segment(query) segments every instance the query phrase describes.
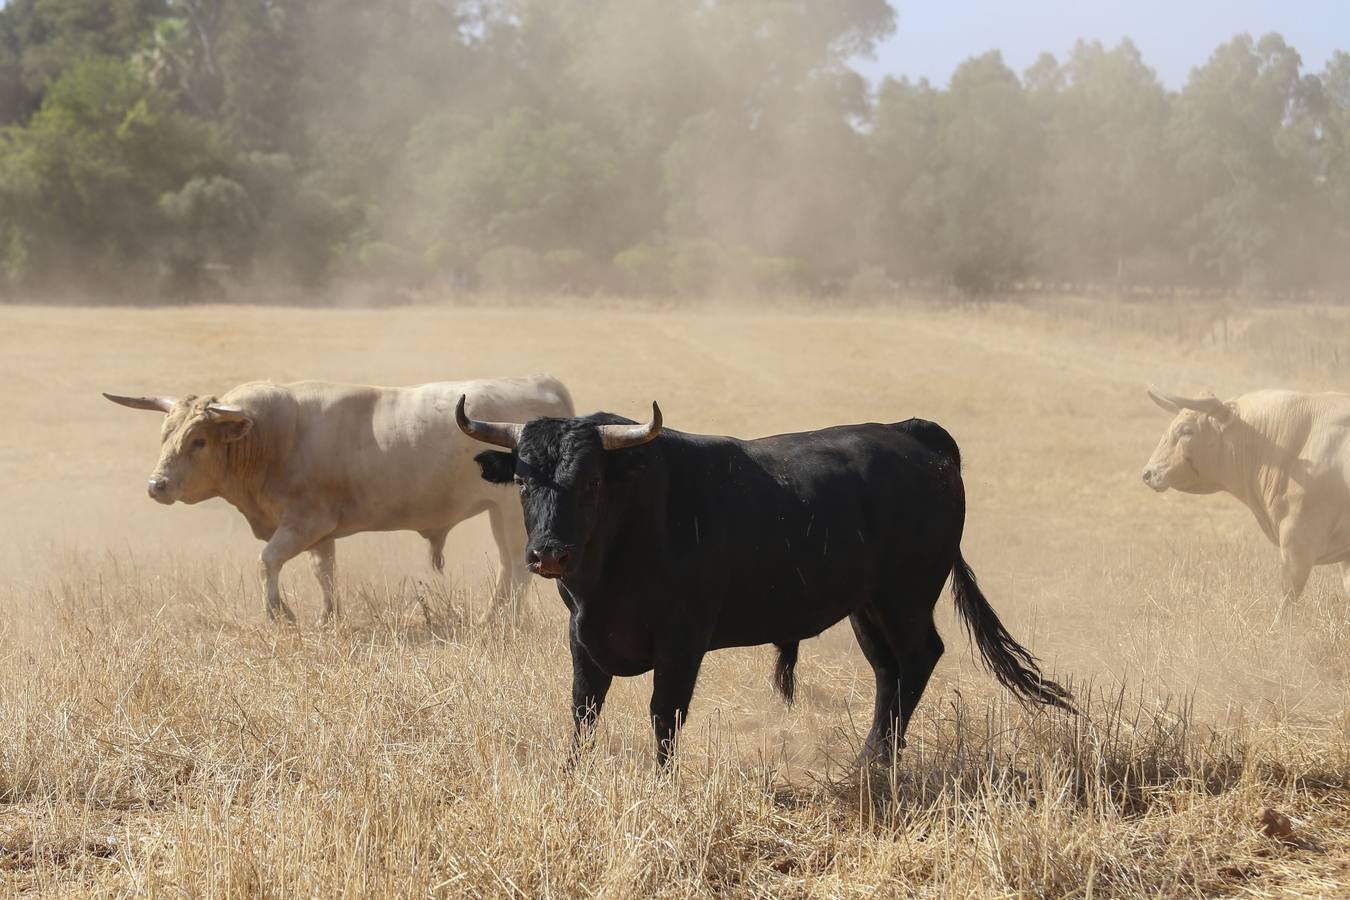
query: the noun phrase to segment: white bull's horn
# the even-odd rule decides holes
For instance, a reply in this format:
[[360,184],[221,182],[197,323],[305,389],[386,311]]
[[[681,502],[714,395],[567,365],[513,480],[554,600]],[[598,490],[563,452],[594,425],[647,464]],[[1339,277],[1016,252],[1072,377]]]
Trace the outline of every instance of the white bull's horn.
[[1151,386],[1146,389],[1148,395],[1156,405],[1168,412],[1173,413],[1179,412],[1181,408],[1176,402],[1163,392]]
[[598,427],[603,447],[607,450],[617,450],[636,446],[649,442],[658,436],[662,428],[663,421],[661,412],[655,400],[652,405],[652,420],[646,424],[630,425],[607,424]]
[[104,392],[103,396],[110,401],[130,408],[161,412],[166,413],[170,412],[176,402],[176,398],[161,396],[152,396],[134,397],[115,395]]
[[524,425],[511,423],[479,421],[468,418],[465,411],[466,395],[461,395],[456,406],[456,421],[460,429],[466,434],[480,441],[509,449],[516,449]]
[[1226,409],[1225,403],[1216,396],[1208,396],[1196,398],[1189,398],[1169,394],[1149,387],[1148,392],[1151,398],[1160,406],[1172,412],[1176,412],[1182,409],[1188,409],[1207,414],[1214,414],[1222,412]]
[[233,405],[216,402],[207,404],[206,411],[212,418],[222,422],[236,421],[248,418],[244,410],[240,407]]

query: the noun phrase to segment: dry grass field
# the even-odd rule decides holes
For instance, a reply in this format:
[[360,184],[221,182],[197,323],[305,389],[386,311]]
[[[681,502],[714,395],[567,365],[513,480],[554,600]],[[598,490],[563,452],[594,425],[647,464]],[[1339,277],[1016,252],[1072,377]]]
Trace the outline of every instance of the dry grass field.
[[[1138,477],[1167,420],[1142,389],[1346,388],[1331,360],[1350,326],[1336,311],[1290,309],[1235,317],[1224,335],[1202,322],[1185,341],[1145,307],[1058,306],[817,311],[583,310],[562,305],[521,308],[276,309],[229,306],[150,310],[0,307],[0,368],[6,388],[0,458],[0,885],[6,893],[207,897],[636,896],[1350,896],[1350,608],[1333,573],[1317,570],[1290,626],[1268,631],[1277,595],[1276,554],[1232,498],[1153,495]],[[364,535],[339,543],[347,618],[332,630],[313,626],[319,594],[302,559],[285,571],[302,628],[268,625],[253,565],[260,545],[223,502],[161,508],[144,495],[157,450],[159,417],[111,406],[98,393],[218,393],[243,380],[315,378],[388,384],[544,370],[564,378],[581,408],[640,414],[657,398],[671,428],[751,436],[849,422],[924,416],[944,423],[962,445],[970,504],[964,551],[1008,627],[1081,697],[1083,716],[1020,709],[977,665],[945,598],[938,623],[949,648],[921,705],[894,783],[862,783],[850,766],[870,717],[873,683],[846,624],[802,645],[797,706],[785,708],[770,691],[770,649],[724,650],[707,658],[674,772],[655,772],[646,712],[650,677],[616,680],[593,753],[565,772],[570,674],[562,605],[546,584],[531,592],[515,619],[476,628],[494,555],[484,522],[452,533],[450,578],[434,577],[415,534]],[[1293,833],[1271,838],[1256,823],[1267,807],[1291,817]]]

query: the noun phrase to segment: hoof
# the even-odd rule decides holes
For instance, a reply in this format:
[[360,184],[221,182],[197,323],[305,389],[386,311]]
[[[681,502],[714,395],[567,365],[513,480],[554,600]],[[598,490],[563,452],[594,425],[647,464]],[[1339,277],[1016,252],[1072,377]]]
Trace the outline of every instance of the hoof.
[[893,744],[889,740],[879,747],[869,742],[864,748],[857,758],[857,764],[860,770],[889,770],[898,760],[900,754],[905,748],[906,744],[903,738]]
[[287,604],[283,602],[276,608],[268,608],[268,617],[271,621],[279,624],[293,626],[297,624],[297,618]]

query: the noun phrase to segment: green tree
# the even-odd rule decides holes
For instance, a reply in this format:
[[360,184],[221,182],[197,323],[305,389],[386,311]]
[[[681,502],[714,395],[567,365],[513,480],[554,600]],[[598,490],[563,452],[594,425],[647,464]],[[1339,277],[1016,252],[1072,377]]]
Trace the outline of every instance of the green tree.
[[11,0],[0,8],[0,76],[0,124],[22,120],[35,111],[48,85],[77,63],[95,57],[126,58],[143,43],[155,17],[167,14],[165,0]]
[[408,153],[422,201],[415,231],[423,245],[443,243],[452,248],[451,257],[466,267],[491,248],[514,245],[540,254],[565,243],[590,255],[609,258],[627,236],[609,228],[609,212],[617,206],[611,177],[614,167],[614,153],[578,123],[550,121],[530,109],[518,108],[495,117],[485,128],[467,119],[432,119],[417,126]]
[[1165,89],[1128,39],[1109,52],[1099,43],[1078,41],[1060,75],[1042,72],[1042,84],[1058,84],[1049,107],[1044,188],[1040,219],[1040,267],[1061,277],[1125,281],[1134,276],[1136,268],[1167,248],[1167,224],[1177,212],[1171,200],[1172,161],[1167,141],[1169,106]]
[[1006,66],[997,51],[965,61],[954,73],[944,104],[938,143],[938,166],[934,195],[941,223],[939,254],[945,275],[959,288],[980,291],[1025,274],[1032,267],[1037,227],[1035,201],[1041,189],[1043,138],[1036,113],[1015,74]]
[[942,221],[937,192],[941,168],[940,149],[944,113],[941,93],[924,81],[917,83],[887,78],[879,88],[872,132],[869,137],[869,200],[863,208],[866,216],[866,259],[881,265],[891,277],[909,279],[930,277],[941,273]]
[[1343,287],[1350,282],[1350,53],[1338,51],[1331,58],[1319,78],[1322,103],[1319,118],[1319,132],[1323,138],[1318,170],[1314,177],[1319,196],[1323,199],[1325,214],[1317,224],[1321,230],[1320,255],[1317,261],[1321,284]]
[[27,126],[9,126],[0,142],[0,230],[27,249],[26,271],[37,277],[85,271],[100,279],[146,270],[166,223],[159,205],[160,196],[181,187],[191,176],[225,171],[228,158],[207,129],[175,112],[167,98],[146,84],[127,63],[105,58],[92,58],[74,64],[52,87]]
[[1177,229],[1190,262],[1202,276],[1224,284],[1257,285],[1268,281],[1282,242],[1290,234],[1315,175],[1282,138],[1290,122],[1302,118],[1308,98],[1307,86],[1299,76],[1299,55],[1277,35],[1268,35],[1255,42],[1245,34],[1218,48],[1205,65],[1196,69],[1179,97],[1172,127],[1179,177],[1176,188],[1185,196],[1190,212]]
[[253,255],[256,226],[256,214],[246,190],[237,182],[226,176],[193,177],[179,190],[160,197],[159,206],[171,226],[170,247],[167,260],[171,274],[170,289],[176,293],[195,293],[208,286],[205,270],[210,262],[234,268],[245,266]]

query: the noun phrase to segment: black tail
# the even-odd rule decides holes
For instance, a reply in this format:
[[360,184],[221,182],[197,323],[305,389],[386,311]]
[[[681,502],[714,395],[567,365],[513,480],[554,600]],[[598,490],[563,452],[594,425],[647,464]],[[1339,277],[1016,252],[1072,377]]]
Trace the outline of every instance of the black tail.
[[980,589],[973,573],[959,552],[952,571],[954,600],[969,635],[975,640],[985,665],[1003,685],[1022,699],[1075,712],[1071,694],[1057,683],[1044,678],[1034,656],[1010,635],[998,618]]
[[794,702],[795,680],[794,669],[798,656],[798,642],[775,644],[779,652],[774,671],[774,685],[789,705]]

